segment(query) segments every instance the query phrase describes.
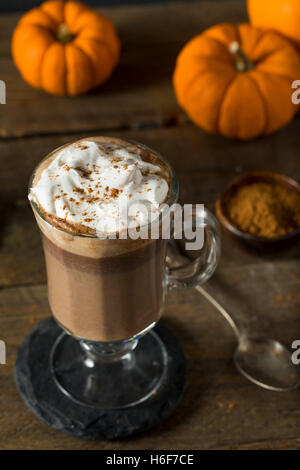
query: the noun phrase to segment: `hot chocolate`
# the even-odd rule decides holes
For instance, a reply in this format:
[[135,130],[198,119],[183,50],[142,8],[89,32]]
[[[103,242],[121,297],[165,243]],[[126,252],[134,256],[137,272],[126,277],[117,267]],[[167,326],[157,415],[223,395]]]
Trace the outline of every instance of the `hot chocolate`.
[[[165,274],[164,267],[166,240],[122,238],[122,233],[130,228],[146,227],[154,217],[159,216],[161,204],[167,201],[171,182],[170,170],[157,154],[142,146],[119,139],[102,137],[84,139],[58,149],[41,162],[34,175],[29,196],[42,236],[47,269],[49,300],[53,315],[62,326],[75,336],[99,342],[114,342],[130,338],[146,329],[159,319],[163,303]],[[147,216],[139,207],[140,202],[150,208]],[[126,218],[119,217],[122,207],[126,207]],[[111,238],[103,238],[106,233]]]

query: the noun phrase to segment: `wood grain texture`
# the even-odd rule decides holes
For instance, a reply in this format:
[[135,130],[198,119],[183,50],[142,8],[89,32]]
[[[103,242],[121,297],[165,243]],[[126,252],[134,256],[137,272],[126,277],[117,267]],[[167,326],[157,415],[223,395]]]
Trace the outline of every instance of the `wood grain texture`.
[[[237,175],[244,171],[270,169],[300,179],[300,170],[298,158],[299,134],[299,116],[292,124],[273,136],[246,144],[208,135],[194,126],[188,124],[177,127],[160,128],[131,131],[118,131],[106,133],[142,142],[161,152],[170,162],[178,175],[180,186],[180,199],[182,203],[205,203],[209,208],[213,208],[219,191]],[[61,145],[89,133],[85,134],[26,138],[12,141],[0,140],[0,151],[2,166],[0,177],[0,212],[3,223],[0,228],[0,239],[2,246],[0,253],[0,286],[41,282],[45,281],[44,263],[41,251],[39,236],[27,198],[27,187],[30,176],[35,166],[48,152]],[[223,257],[225,265],[231,268],[259,263],[272,262],[272,254],[263,257],[240,248],[224,237]],[[293,249],[278,255],[280,259],[289,260],[299,253],[298,243]],[[20,169],[16,178],[16,169]]]
[[[38,231],[26,199],[26,186],[31,170],[43,155],[56,146],[69,141],[73,135],[15,140],[13,144],[4,140],[0,145],[0,153],[5,170],[0,177],[1,197],[6,223],[2,225],[0,258],[1,274],[0,305],[1,309],[0,326],[1,337],[7,342],[9,354],[7,366],[1,368],[0,422],[2,448],[101,448],[110,449],[175,448],[179,449],[228,447],[237,448],[251,448],[282,447],[283,441],[295,449],[300,416],[297,391],[287,394],[263,391],[252,385],[237,373],[230,358],[235,346],[231,332],[210,306],[194,291],[171,292],[167,300],[164,320],[180,338],[189,362],[189,386],[183,402],[176,414],[158,428],[143,436],[116,443],[87,443],[61,436],[37,421],[24,406],[15,389],[12,377],[12,369],[18,346],[35,322],[50,314],[46,294],[44,264]],[[200,201],[212,206],[220,187],[228,182],[238,171],[254,168],[272,168],[299,177],[297,147],[292,138],[300,123],[295,121],[289,128],[271,138],[247,145],[228,141],[220,138],[212,139],[191,125],[174,128],[111,133],[145,142],[165,154],[177,171],[182,189],[181,200],[187,202]],[[231,309],[241,323],[253,334],[263,332],[288,344],[295,338],[298,324],[300,272],[299,257],[299,246],[288,252],[262,256],[245,250],[224,237],[222,261],[216,274],[207,287],[217,298]],[[279,158],[289,135],[290,141],[288,162]],[[264,159],[258,158],[254,163],[252,155],[264,154],[264,146],[276,148],[276,152],[266,153]],[[16,168],[22,168],[17,180],[14,180]],[[181,158],[188,154],[190,158]]]
[[[205,304],[196,292],[174,292],[169,295],[165,310],[164,321],[179,336],[189,363],[189,376],[188,387],[183,401],[175,414],[158,428],[141,436],[121,441],[109,443],[102,442],[92,443],[68,438],[53,431],[33,417],[26,408],[16,392],[11,373],[17,349],[25,334],[29,332],[35,322],[49,314],[45,285],[5,289],[1,297],[1,306],[5,305],[4,314],[1,318],[1,331],[5,332],[4,338],[9,346],[8,364],[3,368],[0,385],[1,393],[0,397],[1,409],[0,419],[1,431],[1,448],[6,449],[18,448],[62,449],[66,448],[91,449],[95,448],[116,449],[164,449],[168,448],[185,449],[249,446],[258,447],[272,446],[271,442],[292,439],[296,439],[298,434],[300,413],[298,405],[298,391],[285,394],[264,391],[249,383],[237,373],[231,360],[234,344],[231,333],[212,309]],[[288,335],[294,337],[294,320],[287,305],[284,310],[272,299],[276,294],[271,278],[266,278],[269,269],[254,270],[257,299],[262,298],[266,288],[269,292],[262,309],[258,310],[259,314],[248,320],[248,324],[255,322],[263,329],[266,323],[268,332],[282,339]],[[235,293],[235,297],[244,295],[244,318],[249,303],[253,304],[253,284],[249,287],[249,274],[244,274],[244,280],[237,285],[237,281],[241,274],[236,272],[227,283],[225,295],[229,294],[228,286]],[[221,298],[221,290],[214,288],[214,294]]]
[[[0,216],[0,339],[7,341],[7,365],[0,365],[0,449],[229,449],[300,449],[299,428],[300,422],[299,391],[281,394],[262,390],[248,382],[235,370],[232,360],[235,342],[230,329],[213,309],[195,290],[174,291],[168,295],[163,320],[180,338],[189,364],[188,387],[183,401],[176,413],[155,430],[133,438],[115,442],[88,442],[63,436],[38,421],[24,405],[16,390],[13,379],[13,367],[18,349],[24,337],[37,321],[50,315],[48,304],[44,263],[39,234],[27,200],[27,184],[32,170],[42,157],[59,145],[83,136],[98,133],[118,136],[144,142],[160,152],[170,161],[178,176],[181,189],[181,202],[203,202],[212,210],[218,193],[235,175],[248,170],[270,170],[282,172],[300,180],[299,153],[299,116],[286,128],[272,136],[249,143],[234,142],[206,134],[188,122],[177,106],[173,94],[170,77],[175,57],[182,44],[194,34],[214,23],[224,20],[241,22],[245,17],[245,3],[231,0],[227,2],[202,2],[195,4],[175,4],[104,9],[108,16],[116,22],[124,43],[124,49],[120,68],[104,88],[88,96],[72,100],[54,98],[30,88],[20,79],[10,59],[9,46],[11,31],[18,17],[14,15],[0,16],[0,77],[8,82],[8,104],[0,107]],[[299,323],[300,285],[299,243],[287,251],[271,254],[263,254],[244,249],[224,236],[222,260],[216,274],[206,287],[221,302],[233,312],[241,324],[252,334],[265,334],[290,345],[292,340],[300,336]]]
[[105,7],[100,10],[115,23],[122,42],[122,54],[120,63],[110,80],[99,89],[83,97],[73,98],[57,98],[33,89],[22,80],[11,59],[10,42],[13,30],[20,16],[15,14],[0,16],[0,78],[7,83],[7,105],[0,117],[0,137],[9,137],[51,133],[87,131],[103,129],[124,128],[135,128],[147,125],[161,125],[175,120],[179,121],[187,119],[177,105],[171,85],[171,78],[177,54],[185,42],[208,26],[221,21],[237,21],[246,19],[244,3],[231,0],[223,8],[222,3],[206,1],[201,3],[195,2],[110,8]]

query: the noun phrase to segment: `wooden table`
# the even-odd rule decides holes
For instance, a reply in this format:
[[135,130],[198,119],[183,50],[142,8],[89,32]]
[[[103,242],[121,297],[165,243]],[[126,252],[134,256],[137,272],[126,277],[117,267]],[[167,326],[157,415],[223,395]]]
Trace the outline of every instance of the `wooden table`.
[[[171,84],[171,75],[177,53],[187,40],[210,25],[223,21],[236,22],[246,20],[245,2],[231,0],[226,2],[175,3],[171,4],[106,8],[101,9],[116,25],[123,42],[123,52],[120,65],[109,82],[99,90],[79,99],[56,98],[33,89],[23,82],[13,65],[10,54],[10,41],[13,28],[19,18],[16,14],[0,16],[0,78],[7,83],[7,105],[0,105],[0,209],[1,213],[0,252],[0,337],[7,345],[7,365],[0,365],[0,449],[181,449],[214,448],[257,449],[300,448],[299,430],[300,420],[299,391],[280,393],[263,390],[250,383],[236,371],[231,358],[236,344],[232,332],[213,308],[194,290],[173,291],[168,297],[163,321],[171,327],[181,340],[189,364],[188,385],[185,396],[176,413],[157,428],[140,436],[116,442],[90,442],[66,437],[40,423],[26,407],[16,391],[13,378],[13,367],[18,349],[24,337],[37,322],[51,314],[48,306],[44,263],[39,234],[27,201],[27,183],[33,168],[42,157],[55,147],[83,135],[104,134],[130,138],[146,143],[166,156],[177,172],[181,187],[181,202],[201,202],[212,208],[219,190],[240,172],[260,169],[281,171],[300,180],[299,149],[299,117],[276,135],[249,143],[236,142],[209,135],[192,125],[176,104]],[[231,310],[250,333],[264,333],[288,345],[299,336],[300,284],[299,244],[288,251],[273,256],[250,252],[234,244],[224,235],[222,261],[208,287],[221,302]]]

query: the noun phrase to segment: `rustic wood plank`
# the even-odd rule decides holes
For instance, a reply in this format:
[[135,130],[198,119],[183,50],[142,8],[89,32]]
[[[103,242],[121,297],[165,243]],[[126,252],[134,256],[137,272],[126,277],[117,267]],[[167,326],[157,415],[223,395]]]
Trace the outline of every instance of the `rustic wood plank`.
[[[266,441],[252,442],[244,443],[234,448],[236,450],[299,450],[300,446],[300,440],[298,438],[294,439],[270,440]],[[221,446],[218,450],[224,450]],[[226,450],[229,448],[228,447],[224,449]]]
[[[235,344],[231,331],[215,311],[195,290],[174,291],[168,295],[163,321],[179,336],[189,362],[189,384],[183,401],[176,413],[158,428],[141,436],[111,443],[101,442],[93,443],[69,438],[54,431],[38,421],[26,408],[15,389],[12,372],[17,351],[24,337],[37,321],[50,315],[47,297],[44,263],[38,231],[27,200],[27,183],[33,168],[44,155],[57,146],[84,135],[99,134],[116,135],[146,143],[166,156],[177,171],[181,187],[181,202],[203,202],[212,209],[219,190],[241,171],[264,169],[282,172],[300,180],[299,155],[299,115],[289,126],[273,136],[245,144],[208,135],[187,122],[174,100],[170,77],[177,52],[186,40],[209,25],[221,21],[240,21],[246,17],[244,2],[229,0],[225,5],[215,2],[186,3],[108,8],[102,9],[117,25],[124,42],[124,50],[120,67],[107,85],[97,92],[74,100],[54,98],[29,87],[19,78],[10,58],[9,46],[11,33],[18,15],[0,15],[0,79],[6,79],[8,86],[8,104],[0,107],[0,156],[2,167],[0,179],[0,338],[7,342],[8,364],[0,367],[0,449],[176,449],[268,449],[299,448],[299,429],[300,417],[298,391],[282,394],[260,390],[237,373],[231,359]],[[206,287],[226,306],[232,311],[240,323],[252,334],[268,334],[289,346],[300,333],[297,328],[300,302],[299,288],[300,282],[299,243],[287,251],[271,254],[259,254],[236,245],[224,235],[222,260],[216,274]]]
[[[49,311],[45,286],[14,287],[0,290],[0,335],[7,342],[8,364],[0,367],[0,448],[5,449],[21,448],[50,449],[76,448],[81,449],[135,449],[244,448],[265,448],[273,445],[282,446],[281,441],[293,441],[292,447],[297,440],[300,421],[298,391],[283,394],[265,391],[254,386],[237,373],[231,359],[234,346],[233,335],[225,323],[196,291],[191,290],[172,292],[168,297],[163,321],[179,336],[189,362],[189,374],[188,387],[183,401],[176,413],[167,421],[149,433],[135,438],[109,443],[100,442],[92,443],[68,438],[53,431],[33,417],[22,402],[15,389],[12,376],[12,370],[18,347],[35,322],[48,315]],[[248,271],[242,266],[233,270],[221,270],[222,282],[213,282],[210,287],[218,298],[227,302],[234,311],[240,304],[244,310],[237,309],[235,313],[251,332],[264,331],[288,343],[295,338],[295,324],[298,315],[300,300],[298,292],[300,275],[298,264],[283,263],[276,269],[265,264]],[[289,299],[278,300],[278,294],[283,275],[290,281],[285,285],[285,292],[289,292]],[[253,292],[256,292],[257,301],[253,300]]]
[[[33,166],[50,150],[76,136],[37,137],[0,142],[0,153],[4,170],[0,177],[0,191],[4,224],[2,225],[0,259],[1,272],[0,309],[0,335],[8,344],[8,365],[0,368],[0,447],[6,449],[21,448],[60,449],[77,448],[134,449],[153,448],[157,449],[220,448],[296,448],[299,425],[298,392],[279,394],[261,390],[249,383],[236,372],[231,359],[234,348],[234,341],[231,331],[218,315],[197,292],[192,290],[173,292],[168,296],[164,320],[179,336],[189,362],[189,385],[183,402],[174,416],[151,432],[139,437],[114,443],[92,443],[66,438],[39,423],[24,406],[15,389],[12,377],[12,369],[18,347],[35,322],[50,314],[45,285],[25,285],[45,282],[44,263],[37,229],[26,199],[26,185]],[[171,162],[178,174],[182,186],[182,202],[203,201],[212,207],[219,188],[241,170],[272,168],[277,171],[283,171],[299,179],[298,138],[299,121],[295,120],[288,128],[273,136],[247,145],[209,136],[190,125],[161,129],[112,133],[144,142],[162,152]],[[224,236],[222,261],[216,274],[206,287],[235,314],[240,323],[251,333],[267,334],[289,345],[299,333],[296,328],[300,303],[299,288],[300,283],[299,244],[293,251],[264,256],[245,251]]]
[[176,103],[171,82],[171,78],[178,52],[186,41],[206,28],[221,21],[241,21],[246,19],[245,6],[243,2],[229,0],[224,8],[223,3],[206,1],[200,2],[169,3],[160,5],[127,6],[116,8],[105,7],[101,9],[116,25],[122,40],[123,50],[120,64],[109,82],[99,89],[83,97],[73,98],[57,98],[32,88],[23,82],[11,60],[10,41],[13,29],[20,15],[0,15],[0,78],[7,83],[7,105],[0,108],[0,138],[50,133],[90,131],[101,129],[134,128],[151,124],[158,125],[175,120],[180,121],[187,119]]
[[[146,129],[139,131],[121,131],[106,134],[132,139],[146,143],[166,156],[173,166],[179,178],[181,190],[180,202],[187,203],[196,202],[205,204],[213,209],[218,192],[235,176],[242,171],[270,169],[285,173],[300,180],[300,173],[298,152],[299,140],[299,116],[290,126],[275,135],[246,144],[208,135],[192,125],[155,129]],[[2,170],[0,177],[0,210],[2,223],[0,231],[0,286],[41,282],[45,282],[45,272],[39,236],[27,199],[27,186],[31,172],[42,157],[55,148],[82,135],[82,134],[20,139],[13,141],[0,141],[0,151]],[[234,244],[224,236],[223,261],[226,266],[252,265],[272,260],[273,254],[260,255],[244,249]],[[299,255],[299,243],[290,250],[276,255],[276,260],[287,260]]]

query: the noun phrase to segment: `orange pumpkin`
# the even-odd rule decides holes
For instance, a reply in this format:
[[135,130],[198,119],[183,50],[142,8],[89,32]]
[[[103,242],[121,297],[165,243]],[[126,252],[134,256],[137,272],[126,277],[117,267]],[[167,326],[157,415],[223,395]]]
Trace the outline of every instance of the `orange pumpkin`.
[[292,40],[300,47],[300,0],[248,0],[247,5],[249,18],[252,24],[257,27],[276,30]]
[[34,87],[39,88],[56,95],[79,95],[103,83],[111,74],[119,59],[120,43],[112,23],[105,17],[82,3],[72,1],[50,0],[31,10],[22,17],[14,31],[12,43],[12,52],[15,63],[25,81]]
[[285,125],[293,118],[296,108],[291,99],[292,93],[291,82],[300,76],[300,57],[289,41],[274,32],[262,31],[247,24],[234,25],[222,24],[211,28],[193,39],[185,46],[178,56],[173,81],[178,102],[194,122],[208,132],[219,133],[227,137],[247,140],[271,133]]

